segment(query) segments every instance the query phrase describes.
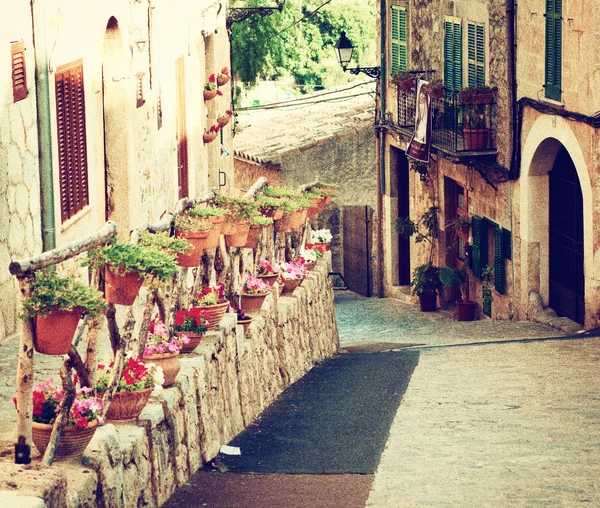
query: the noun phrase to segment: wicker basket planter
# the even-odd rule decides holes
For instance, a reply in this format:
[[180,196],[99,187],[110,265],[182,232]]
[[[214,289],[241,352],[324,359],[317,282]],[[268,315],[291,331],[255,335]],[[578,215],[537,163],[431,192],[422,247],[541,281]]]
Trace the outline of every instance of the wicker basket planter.
[[149,399],[154,388],[148,388],[143,390],[133,391],[127,391],[115,392],[106,413],[106,418],[110,420],[125,420],[136,419],[145,407]]
[[[73,425],[64,427],[60,437],[59,443],[55,455],[56,458],[69,458],[80,457],[93,437],[98,425],[98,420],[93,420],[84,428],[79,428]],[[43,455],[49,443],[51,433],[53,428],[53,424],[47,424],[32,422],[32,440],[34,444],[39,451]]]
[[164,377],[163,387],[167,387],[173,384],[180,370],[179,351],[175,353],[154,354],[146,356],[145,354],[143,358],[146,363],[153,363],[162,368]]

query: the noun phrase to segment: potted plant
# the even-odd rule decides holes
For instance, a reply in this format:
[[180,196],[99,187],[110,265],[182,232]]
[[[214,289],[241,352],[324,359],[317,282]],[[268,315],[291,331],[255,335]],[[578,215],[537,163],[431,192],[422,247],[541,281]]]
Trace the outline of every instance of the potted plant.
[[179,352],[183,344],[189,343],[187,336],[171,336],[167,327],[160,319],[155,318],[150,324],[143,354],[144,361],[154,363],[162,369],[164,377],[162,385],[166,387],[174,383],[177,375],[180,369]]
[[[162,388],[164,380],[162,369],[155,364],[148,364],[142,359],[138,357],[133,357],[131,352],[127,352],[125,362],[112,399],[109,403],[106,413],[106,418],[110,420],[127,420],[137,418],[147,403],[153,390]],[[97,367],[97,382],[96,389],[98,393],[105,393],[115,366],[111,361],[110,365],[99,363]],[[105,397],[103,404],[107,402]]]
[[257,269],[257,278],[258,278],[271,286],[276,282],[279,275],[279,269],[271,264],[268,260],[264,259],[260,259]]
[[469,295],[469,284],[468,280],[467,267],[465,262],[460,268],[444,267],[440,268],[439,277],[444,285],[450,287],[459,287],[461,292],[461,300],[456,300],[457,310],[457,321],[474,321],[475,302],[470,300]]
[[336,195],[338,186],[332,183],[323,182],[318,184],[318,188],[321,193],[325,196],[324,206],[330,204],[334,196]]
[[425,93],[427,93],[431,98],[435,99],[439,99],[443,97],[445,89],[444,82],[440,79],[433,79],[426,84],[423,88]]
[[223,67],[217,75],[217,84],[218,86],[222,86],[229,82],[230,78],[230,73],[228,67]]
[[246,312],[256,311],[260,309],[266,297],[271,293],[273,289],[270,285],[256,277],[249,274],[246,279],[242,288],[242,292],[240,302],[240,309]]
[[437,291],[443,286],[440,280],[440,269],[430,262],[416,266],[413,272],[413,277],[410,284],[413,287],[412,294],[419,297],[420,305],[421,312],[431,312],[436,310]]
[[307,270],[303,262],[285,262],[280,264],[280,276],[284,285],[283,294],[291,294],[298,286],[307,275]]
[[198,220],[186,214],[176,216],[174,221],[175,237],[183,239],[192,247],[190,251],[178,254],[177,259],[178,265],[188,267],[197,267],[204,250],[208,248],[216,248],[218,244],[218,236],[215,243],[213,238],[213,242],[209,243],[209,236],[214,227],[210,222]]
[[485,85],[479,85],[474,87],[468,87],[464,88],[459,91],[459,102],[462,104],[489,104],[493,102],[498,88]]
[[308,218],[313,218],[325,208],[328,197],[327,191],[323,191],[319,188],[315,187],[308,191],[304,192],[304,196],[310,200],[311,205],[307,212]]
[[216,78],[215,74],[211,74],[208,79],[209,80],[205,83],[204,90],[204,98],[206,101],[211,100],[218,95],[221,96],[223,95],[221,91],[217,88]]
[[405,90],[410,90],[414,89],[415,85],[415,76],[408,72],[397,72],[391,76],[392,82],[397,85],[401,88]]
[[488,265],[482,271],[482,310],[483,314],[489,317],[492,317],[492,310],[493,294],[490,285],[493,280],[494,276],[494,268]]
[[268,226],[273,224],[273,219],[269,217],[266,217],[260,214],[254,214],[250,220],[250,227],[246,243],[243,247],[248,248],[256,249],[260,240],[264,227]]
[[[102,401],[94,396],[91,388],[77,386],[75,398],[70,409],[65,427],[63,428],[55,455],[58,458],[69,458],[81,456],[94,434],[98,425],[102,421],[101,416],[103,407]],[[62,387],[55,386],[53,379],[49,379],[33,387],[32,430],[32,440],[38,451],[43,455],[49,443],[51,434],[64,394]],[[16,407],[16,398],[12,399]]]
[[305,268],[309,271],[313,269],[316,265],[318,259],[319,259],[324,255],[321,251],[308,248],[308,243],[305,248],[300,249],[300,252],[298,258],[299,261],[304,264]]
[[261,214],[266,217],[271,218],[276,221],[282,218],[284,212],[282,206],[282,198],[267,196],[261,194],[257,197],[256,202],[257,205]]
[[203,141],[206,145],[207,144],[215,140],[221,128],[219,124],[218,123],[210,126],[210,128],[206,129],[205,130],[203,136]]
[[238,198],[220,195],[215,198],[216,205],[226,209],[230,212],[226,217],[225,223],[223,227],[223,233],[225,236],[225,240],[228,247],[244,247],[249,232],[250,224],[250,218],[258,212],[257,204],[251,199],[242,197]]
[[311,231],[310,240],[311,244],[322,247],[330,243],[333,237],[329,229],[321,229],[319,230],[315,230]]
[[229,301],[224,296],[224,284],[221,283],[215,286],[206,286],[202,289],[202,293],[197,298],[197,305],[201,307],[208,322],[208,330],[213,330],[217,329],[229,305]]
[[221,128],[228,124],[233,114],[234,113],[230,110],[226,110],[224,113],[220,114],[217,118],[217,122],[220,127]]
[[178,238],[171,236],[166,232],[151,233],[145,230],[140,233],[139,245],[146,247],[153,248],[166,253],[171,256],[176,257],[180,254],[184,254],[192,249],[192,245],[183,238]]
[[207,239],[207,243],[214,248],[218,246],[221,233],[227,216],[229,212],[227,209],[218,207],[213,205],[205,206],[197,205],[186,212],[189,216],[201,221],[209,222],[213,225],[213,229],[211,230]]
[[188,343],[184,339],[180,352],[183,353],[190,353],[198,346],[202,338],[208,327],[208,320],[202,308],[198,307],[192,307],[189,309],[183,309],[176,312],[173,329],[176,335],[182,339],[187,337]]
[[46,270],[35,271],[35,276],[30,283],[30,295],[24,299],[20,316],[22,320],[34,319],[35,330],[34,337],[34,347],[37,352],[50,355],[61,355],[69,352],[74,334],[80,319],[84,313],[94,317],[100,314],[106,309],[106,303],[100,292],[81,283],[72,276],[60,277],[54,271]]
[[177,265],[172,257],[155,249],[124,242],[115,242],[101,247],[90,250],[84,264],[97,268],[105,267],[105,298],[110,302],[123,305],[132,305],[145,278],[155,282],[168,282],[177,272]]

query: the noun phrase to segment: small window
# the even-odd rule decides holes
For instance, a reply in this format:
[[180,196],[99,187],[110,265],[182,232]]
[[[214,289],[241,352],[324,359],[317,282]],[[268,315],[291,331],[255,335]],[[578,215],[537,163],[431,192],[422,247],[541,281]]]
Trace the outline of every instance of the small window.
[[136,104],[137,108],[143,106],[145,102],[143,92],[143,81],[144,73],[140,72],[136,74]]
[[27,88],[26,73],[25,50],[23,41],[11,43],[11,58],[13,95],[13,102],[17,102],[24,99],[28,96],[28,90]]

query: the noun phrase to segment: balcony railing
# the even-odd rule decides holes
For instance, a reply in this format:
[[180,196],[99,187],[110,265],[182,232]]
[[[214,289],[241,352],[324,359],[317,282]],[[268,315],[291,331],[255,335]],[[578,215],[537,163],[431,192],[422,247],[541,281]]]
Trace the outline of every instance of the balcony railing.
[[[490,155],[496,153],[494,115],[495,104],[461,104],[458,98],[458,91],[445,89],[441,98],[432,98],[431,106],[432,118],[432,147],[447,153],[462,156]],[[396,128],[403,134],[409,137],[414,133],[416,89],[407,90],[398,85],[397,123]]]

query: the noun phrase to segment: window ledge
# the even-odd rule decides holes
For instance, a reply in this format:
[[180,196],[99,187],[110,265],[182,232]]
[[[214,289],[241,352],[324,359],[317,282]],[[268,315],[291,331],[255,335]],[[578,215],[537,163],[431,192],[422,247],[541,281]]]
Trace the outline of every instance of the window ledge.
[[77,214],[70,218],[61,225],[61,233],[63,233],[86,216],[90,214],[92,209],[92,205],[87,205],[82,209]]
[[556,100],[544,97],[541,97],[541,101],[563,109],[565,108],[565,104],[564,102],[556,101]]

